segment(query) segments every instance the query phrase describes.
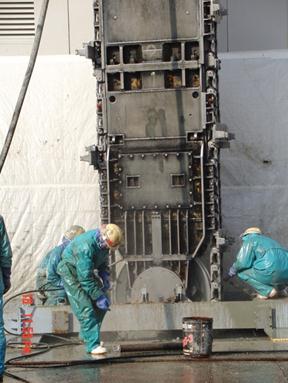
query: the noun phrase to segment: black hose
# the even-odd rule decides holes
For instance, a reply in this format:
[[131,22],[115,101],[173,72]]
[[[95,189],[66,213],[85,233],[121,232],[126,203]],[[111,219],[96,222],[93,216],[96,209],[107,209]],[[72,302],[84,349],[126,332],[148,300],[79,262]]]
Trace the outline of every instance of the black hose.
[[32,75],[38,52],[41,40],[44,25],[48,6],[49,0],[43,0],[43,5],[42,5],[38,24],[36,29],[34,41],[28,65],[22,85],[15,108],[9,128],[6,137],[5,142],[0,155],[0,174],[3,167],[11,144],[16,128],[17,124],[23,104],[30,80]]
[[136,352],[141,351],[139,352],[148,351],[169,351],[182,350],[183,348],[182,342],[153,342],[149,343],[131,344],[123,344],[119,345],[119,351],[124,352]]
[[[34,348],[43,348],[38,351],[32,353],[19,356],[8,359],[5,364],[7,366],[16,366],[18,365],[11,362],[24,359],[26,359],[43,354],[55,348],[63,347],[65,346],[78,345],[82,344],[82,343],[74,341],[69,341],[68,339],[68,341],[52,345],[50,345],[46,343],[40,342],[36,344],[35,344]],[[45,334],[46,336],[50,336],[50,334]],[[41,364],[45,363],[42,360]],[[14,345],[17,342],[13,342]],[[21,347],[21,343],[17,343],[20,345]],[[28,364],[30,362],[24,362]]]
[[[36,289],[24,291],[18,293],[12,296],[6,300],[5,301],[3,305],[3,310],[8,303],[9,302],[13,299],[17,297],[22,295],[26,295],[31,293],[40,292],[42,291],[41,288],[40,289]],[[54,291],[63,290],[63,288],[57,288],[53,289],[47,289],[44,291]],[[43,286],[45,286],[44,284]]]
[[5,370],[4,375],[7,375],[5,376],[9,377],[15,380],[20,381],[24,383],[31,383],[31,382],[25,379],[15,375],[11,373],[9,373],[6,371]]
[[140,361],[141,358],[161,357],[169,355],[178,355],[179,353],[155,352],[149,353],[141,353],[141,355],[135,356],[135,353],[131,354],[127,354],[122,356],[112,357],[107,357],[96,359],[90,359],[70,360],[46,361],[16,362],[24,358],[29,358],[36,355],[37,353],[26,355],[21,356],[9,359],[6,363],[7,366],[25,368],[55,368],[75,366],[79,365],[96,364],[126,363],[130,363]]
[[[214,354],[214,357],[191,358],[182,355],[182,352],[172,351],[174,352],[163,352],[139,353],[135,355],[135,353],[123,355],[115,357],[105,357],[102,359],[97,359],[57,361],[41,361],[21,362],[17,362],[17,358],[10,359],[8,362],[8,366],[20,368],[55,368],[68,367],[80,365],[98,365],[126,363],[135,363],[164,362],[168,360],[170,362],[200,363],[213,362],[221,363],[226,362],[239,363],[239,361],[244,362],[288,362],[288,357],[273,357],[267,356],[263,357],[247,356],[239,358],[240,357],[226,357]],[[162,359],[151,359],[160,357]],[[178,358],[170,358],[176,356]]]

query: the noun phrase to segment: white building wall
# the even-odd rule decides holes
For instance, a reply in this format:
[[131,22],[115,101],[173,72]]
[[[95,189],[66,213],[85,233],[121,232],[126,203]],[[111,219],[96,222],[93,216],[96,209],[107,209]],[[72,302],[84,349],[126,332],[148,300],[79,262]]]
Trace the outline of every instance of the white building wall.
[[224,18],[219,27],[219,51],[226,52],[257,50],[288,49],[288,0],[220,0],[222,4],[228,11],[228,16]]
[[[222,22],[219,26],[219,52],[226,52],[254,50],[288,49],[288,0],[219,0],[228,11],[228,16],[223,18]],[[66,54],[74,54],[76,49],[81,48],[83,43],[94,39],[93,22],[93,0],[50,0],[39,54],[47,55]],[[29,55],[34,38],[0,38],[0,55]],[[34,0],[35,8],[35,22],[36,26],[43,0]],[[129,22],[131,15],[127,15],[127,27]]]
[[[83,42],[87,42],[94,39],[93,14],[93,0],[50,0],[49,4],[39,52],[40,55],[57,55],[74,54],[76,49],[82,48]],[[0,37],[0,56],[23,55],[29,55],[33,42],[33,37]],[[35,27],[37,25],[42,4],[42,0],[34,0],[35,12]]]

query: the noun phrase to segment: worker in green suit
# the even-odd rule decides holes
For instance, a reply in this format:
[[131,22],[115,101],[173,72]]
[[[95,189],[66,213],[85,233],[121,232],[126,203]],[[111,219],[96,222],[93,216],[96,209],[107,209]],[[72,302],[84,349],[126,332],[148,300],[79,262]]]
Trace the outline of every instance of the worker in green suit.
[[62,243],[54,248],[50,251],[48,253],[41,262],[38,268],[36,278],[36,288],[40,290],[40,294],[38,296],[45,306],[64,304],[67,303],[66,295],[60,275],[57,272],[57,267],[61,259],[61,256],[64,250],[71,241],[77,236],[85,232],[83,227],[76,225],[72,225],[64,234],[62,238]]
[[251,227],[244,231],[242,235],[242,246],[237,256],[236,260],[230,268],[223,280],[228,280],[236,275],[256,290],[258,294],[257,297],[263,300],[276,297],[278,292],[288,284],[288,250],[284,248],[276,241],[268,237],[263,235],[260,229],[256,227]]
[[[109,299],[107,295],[107,291],[110,287],[109,274],[109,251],[117,249],[121,243],[122,239],[122,233],[120,228],[114,224],[107,224],[98,229],[88,231],[74,239],[67,247],[62,254],[62,259],[57,268],[57,273],[61,276],[66,293],[72,309],[79,321],[80,325],[80,332],[86,347],[87,352],[96,355],[103,354],[107,351],[100,340],[100,330],[103,319],[110,305]],[[95,269],[98,273],[98,278],[95,274]]]
[[4,330],[3,311],[3,295],[10,289],[11,285],[10,280],[12,260],[12,252],[10,244],[3,217],[0,214],[0,265],[1,269],[0,276],[0,382],[3,382],[4,367],[6,347],[6,342]]

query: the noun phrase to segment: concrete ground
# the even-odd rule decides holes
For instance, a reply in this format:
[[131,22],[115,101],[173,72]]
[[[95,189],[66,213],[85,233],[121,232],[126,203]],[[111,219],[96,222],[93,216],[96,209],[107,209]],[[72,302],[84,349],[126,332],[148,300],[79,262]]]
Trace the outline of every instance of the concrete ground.
[[[163,362],[158,362],[123,364],[119,365],[91,366],[84,366],[56,369],[43,369],[35,371],[27,369],[24,370],[10,371],[32,383],[70,382],[73,383],[109,383],[113,382],[122,383],[145,383],[149,382],[158,383],[228,383],[234,382],[241,383],[247,382],[252,383],[256,382],[267,383],[275,382],[280,383],[288,382],[288,369],[287,362],[246,362],[236,361],[232,363],[219,363],[211,362],[207,363],[195,362]],[[16,381],[5,377],[5,382],[11,383]]]
[[[85,353],[83,345],[71,345],[53,349],[32,359],[35,361],[57,361],[82,360],[95,363],[67,367],[41,368],[36,369],[8,367],[7,371],[31,383],[65,382],[78,383],[112,383],[148,383],[216,383],[247,382],[252,383],[256,382],[267,383],[275,382],[280,383],[288,382],[288,351],[273,351],[273,344],[269,339],[260,336],[259,339],[249,339],[244,337],[237,339],[215,340],[213,344],[213,353],[209,359],[192,360],[185,357],[181,353],[163,356],[135,359],[135,352],[129,364],[127,361],[115,363],[107,363],[99,358],[94,359],[89,355]],[[20,355],[19,350],[8,348],[7,359]],[[109,357],[117,358],[120,354],[112,350],[114,345],[108,344]],[[4,383],[16,382],[11,378],[5,376]],[[33,360],[28,357],[27,362]],[[241,352],[235,352],[238,348]],[[257,350],[252,352],[248,350]]]

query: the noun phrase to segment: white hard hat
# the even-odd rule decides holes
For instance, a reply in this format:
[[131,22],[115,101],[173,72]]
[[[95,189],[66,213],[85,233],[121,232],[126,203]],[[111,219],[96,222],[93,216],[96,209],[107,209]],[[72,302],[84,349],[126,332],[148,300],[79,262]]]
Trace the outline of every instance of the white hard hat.
[[79,235],[84,233],[85,231],[86,230],[82,227],[77,225],[72,225],[64,234],[64,239],[72,241],[73,239]]
[[260,228],[256,227],[249,227],[251,228],[247,228],[241,235],[241,238],[245,236],[245,235],[252,234],[262,234],[262,232]]
[[123,235],[121,230],[119,226],[111,223],[112,224],[107,224],[102,230],[102,236],[108,247],[113,250],[118,248],[120,245],[122,241]]

